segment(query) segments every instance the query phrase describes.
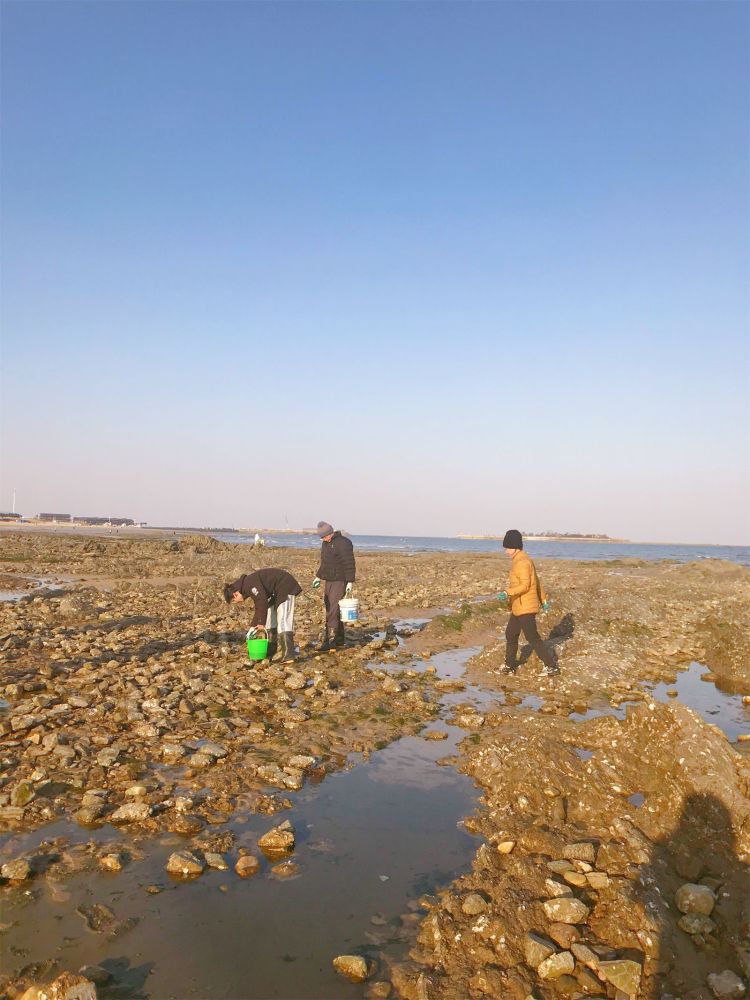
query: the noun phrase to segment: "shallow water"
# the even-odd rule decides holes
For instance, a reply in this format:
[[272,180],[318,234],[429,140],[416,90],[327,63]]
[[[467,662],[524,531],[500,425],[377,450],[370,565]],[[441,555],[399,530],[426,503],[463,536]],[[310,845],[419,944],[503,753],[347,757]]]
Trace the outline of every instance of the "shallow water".
[[[264,861],[261,873],[245,882],[231,872],[208,871],[193,883],[173,882],[163,869],[168,853],[190,844],[178,836],[134,842],[146,856],[118,874],[83,874],[56,884],[57,903],[45,878],[34,881],[30,898],[14,891],[2,919],[19,922],[5,936],[6,968],[18,968],[31,961],[58,956],[62,967],[76,969],[85,964],[103,964],[118,975],[117,983],[100,991],[100,996],[285,998],[289,1000],[335,1000],[362,996],[364,990],[339,978],[330,963],[340,953],[403,955],[401,920],[409,902],[446,884],[468,869],[479,842],[458,824],[476,805],[478,791],[469,778],[435,761],[454,752],[465,731],[438,720],[427,727],[445,729],[449,738],[438,742],[406,736],[364,761],[353,757],[352,767],[292,796],[293,809],[272,817],[247,814],[229,824],[238,837],[231,862],[239,846],[254,848],[258,836],[285,818],[292,820],[298,839],[292,859],[301,866],[298,877],[281,881]],[[23,838],[5,837],[4,857],[30,852],[43,839],[68,833],[78,841],[128,841],[109,825],[94,833],[61,823]],[[112,940],[87,930],[75,907],[99,902],[112,908],[118,919],[140,917],[135,927]],[[432,661],[441,676],[458,676],[475,649],[436,655]],[[444,711],[455,701],[470,701],[478,694],[473,690],[445,696]],[[161,895],[149,895],[144,889],[151,882],[165,886]]]
[[[679,673],[674,683],[659,683],[650,690],[652,697],[659,702],[679,702],[698,712],[706,721],[719,727],[727,736],[730,742],[735,742],[740,734],[750,734],[750,706],[743,705],[741,694],[728,694],[722,691],[711,681],[702,680],[703,676],[711,672],[705,666],[694,661],[689,668]],[[677,690],[677,697],[669,697],[667,690]]]

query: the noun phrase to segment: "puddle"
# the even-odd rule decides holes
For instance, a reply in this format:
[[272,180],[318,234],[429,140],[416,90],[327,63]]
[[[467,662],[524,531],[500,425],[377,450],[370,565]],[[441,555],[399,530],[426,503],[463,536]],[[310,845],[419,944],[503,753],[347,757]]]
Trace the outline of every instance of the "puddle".
[[[480,792],[467,776],[435,762],[452,753],[466,732],[439,719],[428,726],[446,731],[447,740],[434,741],[408,736],[316,785],[290,795],[294,808],[276,816],[238,815],[229,825],[237,840],[227,859],[233,865],[240,845],[255,849],[257,837],[285,818],[292,820],[298,841],[292,858],[299,866],[299,876],[286,880],[274,876],[264,858],[259,875],[243,881],[232,872],[210,871],[191,883],[173,883],[163,868],[170,851],[190,844],[181,838],[132,841],[145,858],[131,863],[120,874],[86,873],[56,884],[56,899],[44,877],[35,879],[30,897],[14,893],[4,907],[4,921],[18,923],[3,937],[7,955],[14,954],[16,967],[55,956],[63,967],[75,970],[85,964],[103,964],[119,975],[115,985],[100,990],[102,1000],[131,995],[146,997],[242,997],[246,1000],[361,1000],[364,989],[339,978],[330,963],[341,952],[405,958],[402,920],[408,903],[447,884],[470,867],[479,840],[462,829],[459,821],[474,810]],[[6,837],[2,854],[31,852],[41,841],[64,834],[76,842],[114,840],[127,846],[128,838],[108,825],[94,832],[59,823],[24,837]],[[112,907],[118,919],[140,918],[133,928],[113,939],[87,931],[75,908],[96,903]],[[438,654],[430,660],[441,677],[459,678],[475,649]],[[442,699],[443,715],[456,702],[494,698],[468,685],[466,691],[449,693]],[[165,887],[157,896],[145,892],[152,882]]]
[[582,748],[575,748],[576,755],[583,761],[589,761],[593,756],[593,751]]
[[[750,734],[750,706],[743,705],[741,694],[733,695],[722,692],[713,682],[701,680],[704,675],[710,673],[709,668],[694,661],[688,669],[679,673],[674,683],[659,683],[648,691],[654,699],[661,702],[679,702],[698,712],[706,721],[719,727],[726,735],[731,742],[736,742],[739,735]],[[677,691],[677,697],[667,695],[668,690]]]
[[627,801],[636,808],[640,808],[644,804],[645,800],[644,794],[640,793],[634,793],[628,797]]

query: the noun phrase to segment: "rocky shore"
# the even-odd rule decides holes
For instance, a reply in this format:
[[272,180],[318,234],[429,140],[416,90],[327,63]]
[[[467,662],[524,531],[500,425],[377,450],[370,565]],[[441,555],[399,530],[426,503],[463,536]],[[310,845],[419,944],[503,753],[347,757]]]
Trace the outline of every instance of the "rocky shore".
[[[165,866],[175,879],[198,879],[212,869],[245,880],[267,865],[278,879],[299,877],[295,829],[283,819],[293,794],[429,725],[445,714],[444,692],[456,691],[448,721],[466,731],[454,762],[482,790],[478,809],[464,824],[482,838],[469,873],[413,905],[404,921],[402,956],[396,961],[343,954],[324,957],[347,979],[364,981],[353,995],[409,998],[646,997],[687,1000],[745,995],[750,979],[750,762],[745,749],[682,703],[655,703],[649,684],[673,681],[693,660],[707,665],[717,686],[738,699],[750,695],[750,570],[714,560],[684,565],[639,562],[539,564],[554,607],[539,623],[561,662],[561,677],[544,679],[533,657],[512,677],[501,672],[505,610],[493,599],[507,568],[500,554],[358,554],[361,622],[349,630],[346,649],[326,656],[315,651],[322,620],[321,600],[309,589],[318,553],[292,549],[256,550],[199,536],[151,540],[12,533],[0,540],[0,588],[24,595],[0,604],[1,872],[8,905],[46,881],[58,886],[82,871],[118,873],[164,838],[180,837]],[[243,652],[247,612],[221,602],[221,582],[266,565],[284,565],[306,588],[297,612],[298,663],[251,668]],[[3,990],[12,999],[72,968],[14,959],[4,946]],[[275,815],[270,831],[251,848],[238,842],[232,820],[244,812]],[[464,680],[441,680],[430,660],[437,652],[474,648]],[[89,927],[114,936],[130,930],[105,904],[95,900],[82,916]],[[467,682],[496,696],[491,712],[460,700]],[[101,996],[123,995],[96,969],[80,973]],[[115,830],[116,841],[71,841],[69,832]],[[5,921],[2,941],[13,941],[14,921]],[[37,831],[34,849],[17,851]]]

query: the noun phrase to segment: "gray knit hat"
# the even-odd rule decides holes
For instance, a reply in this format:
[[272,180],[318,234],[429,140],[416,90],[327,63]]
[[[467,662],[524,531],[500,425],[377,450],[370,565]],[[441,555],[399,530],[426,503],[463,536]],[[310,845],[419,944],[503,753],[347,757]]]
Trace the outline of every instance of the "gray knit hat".
[[329,535],[334,533],[334,529],[330,523],[323,521],[319,521],[317,525],[317,532],[319,537],[323,538]]

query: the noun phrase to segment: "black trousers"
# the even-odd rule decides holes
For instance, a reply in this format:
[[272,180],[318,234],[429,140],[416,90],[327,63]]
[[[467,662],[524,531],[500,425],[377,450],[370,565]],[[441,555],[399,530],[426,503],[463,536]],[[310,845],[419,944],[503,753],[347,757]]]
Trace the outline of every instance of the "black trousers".
[[339,601],[344,597],[346,586],[345,581],[325,581],[324,598],[326,613],[326,628],[328,632],[333,633],[337,632],[342,625],[340,615]]
[[525,638],[531,645],[533,650],[546,667],[554,669],[555,665],[554,657],[545,645],[538,633],[535,613],[520,615],[511,615],[506,628],[506,653],[505,662],[508,667],[515,669],[519,636],[522,631]]

